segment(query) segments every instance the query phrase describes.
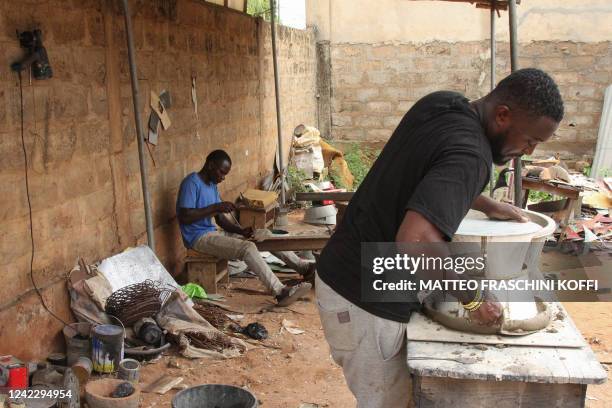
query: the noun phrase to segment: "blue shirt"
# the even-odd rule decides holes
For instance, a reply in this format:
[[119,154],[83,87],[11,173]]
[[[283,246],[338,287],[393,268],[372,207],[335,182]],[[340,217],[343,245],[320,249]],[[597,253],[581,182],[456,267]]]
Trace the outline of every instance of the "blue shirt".
[[[176,206],[177,215],[180,208],[204,208],[217,203],[221,202],[217,187],[214,183],[209,184],[205,183],[197,173],[193,172],[186,177],[182,182],[179,191]],[[210,216],[199,220],[191,224],[183,224],[179,222],[179,224],[184,244],[187,248],[192,248],[198,238],[205,234],[217,230]]]

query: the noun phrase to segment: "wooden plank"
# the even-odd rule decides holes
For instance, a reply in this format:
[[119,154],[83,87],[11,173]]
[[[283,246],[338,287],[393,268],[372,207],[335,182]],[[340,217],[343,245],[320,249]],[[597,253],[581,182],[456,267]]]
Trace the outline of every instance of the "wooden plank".
[[530,190],[541,191],[560,196],[574,199],[578,198],[581,190],[577,188],[571,186],[559,185],[555,185],[541,181],[534,180],[530,178],[524,177],[522,179],[522,186],[523,190]]
[[215,283],[219,283],[220,281],[224,281],[222,282],[227,283],[229,278],[229,270],[227,267],[220,272],[216,274],[215,279]]
[[[443,0],[441,1],[454,2],[459,2],[473,4],[478,8],[491,9],[493,1],[491,0]],[[495,4],[495,10],[506,10],[508,6],[508,0],[497,0]],[[521,4],[521,0],[516,0],[516,4],[519,5]]]
[[576,356],[572,353],[567,353],[567,349],[558,348],[557,350],[560,360],[566,365],[569,375],[569,382],[577,382],[582,379],[588,378],[592,379],[592,383],[599,384],[605,382],[605,380],[601,380],[600,375],[602,372],[605,376],[605,372],[593,351],[588,347],[584,347],[582,357],[580,360],[572,360]]
[[569,377],[565,366],[559,362],[553,349],[543,348],[507,347],[503,349],[492,347],[463,346],[459,344],[447,343],[412,342],[408,343],[408,363],[409,369],[412,373],[426,377],[447,377],[461,379],[492,381],[532,381],[550,383],[566,383]]
[[193,249],[187,249],[186,255],[185,262],[215,262],[219,260],[216,256],[207,254],[197,251]]
[[[607,373],[596,361],[589,347],[560,349],[547,347],[510,346],[501,348],[479,345],[464,345],[456,343],[445,343],[411,341],[407,342],[407,360],[410,373],[425,377],[446,377],[460,379],[491,381],[515,381],[560,384],[601,384],[607,379]],[[573,369],[572,364],[581,364],[580,368]]]
[[350,201],[353,196],[356,192],[297,192],[296,195],[296,201],[321,201],[325,200],[344,201]]
[[207,293],[217,293],[216,284],[216,272],[217,268],[216,263],[204,262],[189,262],[187,265],[187,278],[189,282],[196,283],[203,287]]
[[414,406],[420,408],[441,407],[468,408],[493,406],[497,408],[536,407],[545,407],[570,408],[583,406],[585,397],[586,385],[578,384],[551,384],[508,382],[496,382],[429,377],[414,377],[413,384]]
[[162,395],[164,394],[174,387],[183,382],[183,377],[175,377],[167,374],[162,376],[144,388],[142,392],[149,393],[156,393]]
[[260,241],[254,241],[259,251],[286,251],[309,250],[319,250],[323,248],[329,239],[329,235],[302,235],[298,236],[268,237]]
[[271,226],[274,222],[277,205],[275,202],[275,204],[265,209],[257,209],[245,207],[239,207],[239,223],[244,227],[251,227],[255,229],[262,229]]

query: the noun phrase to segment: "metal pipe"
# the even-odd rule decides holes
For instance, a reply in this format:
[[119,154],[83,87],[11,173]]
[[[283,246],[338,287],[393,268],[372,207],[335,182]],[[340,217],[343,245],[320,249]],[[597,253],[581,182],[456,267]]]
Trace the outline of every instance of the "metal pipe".
[[[496,37],[495,32],[496,28],[495,24],[496,12],[496,0],[492,0],[491,8],[490,13],[490,54],[491,52],[490,61],[490,89],[493,90],[496,84]],[[495,170],[496,166],[493,163],[491,170],[491,175],[489,183],[489,193],[490,197],[493,197],[493,190],[495,182]]]
[[508,0],[509,12],[509,22],[510,44],[511,68],[511,72],[515,72],[518,68],[517,37],[517,29],[516,6],[516,0]]
[[[511,64],[511,72],[518,70],[517,29],[516,0],[508,0],[509,14],[510,47]],[[514,202],[515,206],[522,207],[522,184],[521,171],[522,166],[521,157],[514,159]]]
[[134,47],[131,19],[131,15],[129,9],[128,0],[122,0],[123,9],[125,20],[125,27],[127,40],[130,74],[133,98],[134,114],[137,135],[138,149],[143,196],[145,215],[147,238],[148,245],[154,253],[155,251],[155,246],[153,228],[148,181],[144,151],[144,136],[141,122],[138,83]]
[[281,201],[280,203],[282,209],[285,204],[285,178],[283,156],[283,143],[282,139],[281,116],[280,93],[278,66],[276,48],[275,18],[276,4],[276,0],[270,0],[271,16],[271,31],[272,47],[273,67],[275,86],[276,113],[277,119],[278,153],[278,161],[281,184]]
[[490,74],[490,89],[493,90],[496,85],[496,29],[496,0],[493,0],[491,9],[490,14],[490,31],[491,29],[490,38],[491,59]]

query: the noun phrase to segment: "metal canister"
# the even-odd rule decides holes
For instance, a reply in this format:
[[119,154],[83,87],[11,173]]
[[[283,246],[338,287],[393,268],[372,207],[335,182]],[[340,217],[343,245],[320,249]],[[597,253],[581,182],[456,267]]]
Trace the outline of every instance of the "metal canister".
[[0,356],[0,365],[3,369],[0,373],[5,386],[11,389],[22,389],[28,387],[28,370],[25,364],[20,360],[11,355]]
[[96,372],[103,373],[111,373],[117,371],[119,364],[123,359],[124,353],[124,328],[115,325],[105,324],[96,326],[92,330],[92,358],[93,368]]
[[119,367],[118,374],[118,378],[128,381],[136,385],[139,381],[140,364],[137,360],[128,358],[121,361]]
[[91,359],[87,357],[79,357],[76,363],[71,366],[72,370],[78,379],[80,384],[85,384],[89,379],[91,375],[93,368],[93,363]]
[[63,332],[66,344],[67,365],[72,366],[78,361],[79,357],[91,357],[91,352],[90,339],[91,323],[81,322],[79,323],[72,323],[67,325],[63,328]]

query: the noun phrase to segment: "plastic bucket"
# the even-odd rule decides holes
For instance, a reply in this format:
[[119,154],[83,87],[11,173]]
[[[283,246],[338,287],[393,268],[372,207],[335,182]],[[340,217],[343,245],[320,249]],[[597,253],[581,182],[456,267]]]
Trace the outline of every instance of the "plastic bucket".
[[118,326],[107,324],[95,326],[92,330],[92,348],[91,359],[93,364],[93,368],[96,372],[103,373],[111,373],[117,371],[120,363],[124,355],[124,329]]
[[257,400],[252,393],[242,388],[230,385],[214,384],[207,384],[189,388],[179,392],[172,400],[172,408],[258,408]]

